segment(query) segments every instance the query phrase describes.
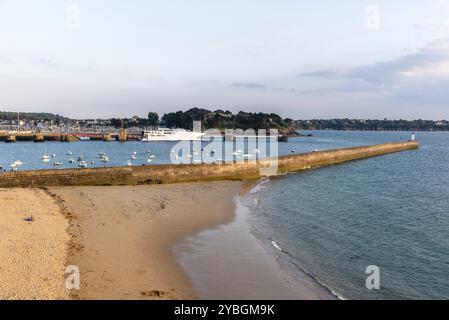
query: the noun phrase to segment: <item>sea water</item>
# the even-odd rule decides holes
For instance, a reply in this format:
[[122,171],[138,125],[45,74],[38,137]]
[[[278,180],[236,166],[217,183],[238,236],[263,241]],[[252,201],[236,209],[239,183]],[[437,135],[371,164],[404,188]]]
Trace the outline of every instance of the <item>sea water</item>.
[[[268,246],[274,243],[283,250],[278,261],[287,271],[292,273],[304,271],[338,297],[349,299],[449,299],[449,133],[418,133],[421,149],[377,157],[275,178],[262,185],[257,192],[246,196],[252,198],[257,197],[257,206],[252,205],[252,214],[249,220],[253,233]],[[324,131],[316,133],[311,143],[325,148],[403,140],[404,133],[382,132],[341,132]],[[380,273],[380,290],[370,290],[366,288],[367,266],[378,266]]]

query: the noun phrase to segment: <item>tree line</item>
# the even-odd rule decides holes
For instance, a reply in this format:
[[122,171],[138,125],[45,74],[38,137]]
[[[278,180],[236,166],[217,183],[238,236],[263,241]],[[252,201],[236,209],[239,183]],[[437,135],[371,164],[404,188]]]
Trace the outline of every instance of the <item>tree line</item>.
[[295,126],[301,130],[358,130],[381,131],[449,131],[449,122],[445,120],[438,121],[430,120],[390,120],[386,119],[382,120],[345,119],[330,119],[326,120],[320,119],[315,119],[311,120],[295,120]]

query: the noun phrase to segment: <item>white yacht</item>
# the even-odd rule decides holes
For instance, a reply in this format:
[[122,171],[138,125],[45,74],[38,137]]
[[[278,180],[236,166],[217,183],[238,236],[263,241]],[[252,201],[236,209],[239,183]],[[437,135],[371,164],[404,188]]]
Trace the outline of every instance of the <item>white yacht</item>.
[[145,131],[143,135],[142,141],[146,142],[151,141],[192,141],[201,140],[205,133],[195,132],[190,131],[183,129],[177,129],[159,128],[154,130]]

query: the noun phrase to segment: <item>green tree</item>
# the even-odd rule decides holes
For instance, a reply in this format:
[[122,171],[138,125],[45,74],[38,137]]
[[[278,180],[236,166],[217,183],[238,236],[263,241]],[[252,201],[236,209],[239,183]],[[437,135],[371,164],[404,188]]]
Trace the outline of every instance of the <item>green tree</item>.
[[148,125],[153,127],[158,125],[159,121],[159,115],[157,113],[153,112],[149,112],[148,115]]

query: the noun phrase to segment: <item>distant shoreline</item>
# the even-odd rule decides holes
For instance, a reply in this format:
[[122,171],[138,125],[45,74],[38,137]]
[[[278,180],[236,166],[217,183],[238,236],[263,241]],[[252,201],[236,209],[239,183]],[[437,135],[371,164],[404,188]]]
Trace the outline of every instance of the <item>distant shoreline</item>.
[[399,132],[409,132],[416,131],[414,132],[435,133],[440,133],[449,132],[449,128],[448,130],[374,130],[348,129],[298,129],[296,130],[300,132],[303,131],[307,132],[326,131],[337,131],[342,132],[346,131],[351,132]]

